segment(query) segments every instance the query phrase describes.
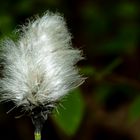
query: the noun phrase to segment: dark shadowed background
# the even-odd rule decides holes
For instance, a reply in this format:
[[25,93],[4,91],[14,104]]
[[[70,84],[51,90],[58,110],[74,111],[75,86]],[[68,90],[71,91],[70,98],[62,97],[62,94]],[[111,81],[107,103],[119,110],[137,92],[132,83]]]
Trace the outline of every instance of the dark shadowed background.
[[[19,28],[19,26],[25,23],[27,19],[37,14],[42,15],[47,10],[55,12],[59,12],[63,14],[67,22],[70,31],[73,35],[73,45],[81,49],[86,57],[84,61],[78,63],[81,73],[87,77],[88,77],[85,83],[79,88],[70,93],[70,94],[62,103],[65,108],[59,107],[59,113],[53,113],[45,124],[42,133],[42,140],[120,140],[140,140],[140,45],[138,38],[140,34],[139,15],[140,3],[135,0],[120,0],[122,1],[102,0],[0,0],[0,38],[1,40],[6,36],[10,37],[16,40],[16,36],[13,31]],[[33,140],[34,127],[31,122],[30,118],[25,116],[18,119],[15,119],[19,111],[13,111],[7,115],[6,112],[14,105],[10,103],[0,104],[0,140]]]

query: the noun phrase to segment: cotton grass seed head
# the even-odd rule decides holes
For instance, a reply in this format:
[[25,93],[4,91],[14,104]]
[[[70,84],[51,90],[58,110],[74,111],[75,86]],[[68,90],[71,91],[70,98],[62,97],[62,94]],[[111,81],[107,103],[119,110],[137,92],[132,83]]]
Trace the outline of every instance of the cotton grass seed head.
[[2,60],[1,64],[4,68],[2,72],[3,76],[0,80],[0,88],[3,101],[13,101],[17,107],[21,106],[24,111],[32,113],[30,115],[45,113],[41,115],[45,119],[44,114],[48,114],[49,111],[56,106],[57,102],[58,102],[73,89],[77,87],[83,83],[84,79],[78,74],[78,70],[75,64],[80,60],[84,58],[81,55],[81,51],[72,47],[71,39],[71,35],[68,30],[65,22],[63,18],[60,14],[47,12],[42,18],[37,18],[33,21],[29,21],[28,25],[22,27],[22,32],[18,40],[15,42],[9,39],[5,40],[2,44],[1,51],[1,56],[0,56]]

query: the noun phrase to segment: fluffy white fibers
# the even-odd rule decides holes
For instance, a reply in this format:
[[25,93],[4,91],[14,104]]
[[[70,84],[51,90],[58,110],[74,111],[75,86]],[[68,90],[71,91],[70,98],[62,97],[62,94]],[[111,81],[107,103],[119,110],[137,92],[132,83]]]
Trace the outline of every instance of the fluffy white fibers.
[[1,57],[3,60],[1,64],[4,65],[3,74],[3,78],[0,79],[0,84],[2,99],[6,101],[10,100],[14,102],[18,106],[25,106],[25,110],[33,108],[40,105],[44,105],[54,103],[60,100],[64,96],[71,90],[82,84],[84,80],[78,73],[78,70],[75,64],[84,57],[81,56],[81,51],[72,47],[71,39],[71,35],[68,31],[66,24],[62,16],[57,13],[53,14],[54,13],[47,12],[44,16],[33,21],[29,22],[27,26],[23,26],[22,30],[22,34],[17,42],[11,41],[13,40],[8,39],[3,43],[2,48],[2,52]]

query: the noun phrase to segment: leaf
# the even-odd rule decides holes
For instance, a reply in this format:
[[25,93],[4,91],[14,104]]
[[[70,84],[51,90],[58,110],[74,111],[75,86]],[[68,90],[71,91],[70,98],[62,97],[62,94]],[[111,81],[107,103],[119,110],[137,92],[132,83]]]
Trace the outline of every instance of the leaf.
[[110,96],[112,88],[110,85],[105,84],[103,85],[102,85],[98,87],[95,89],[97,94],[94,96],[96,97],[94,97],[97,103],[104,103],[105,101],[108,97],[109,96]]
[[128,113],[128,117],[129,123],[133,123],[136,122],[139,118],[140,120],[140,96],[136,97],[136,98],[130,107],[130,109]]
[[93,76],[97,73],[95,68],[91,66],[86,66],[80,69],[80,72],[86,76]]
[[122,59],[118,57],[119,58],[114,59],[111,63],[98,74],[96,78],[99,79],[103,78],[103,77],[108,75],[108,74],[112,73],[114,69],[118,67],[122,62]]
[[118,5],[116,11],[117,9],[117,14],[122,17],[129,18],[134,18],[138,16],[138,5],[134,4],[136,3],[128,2],[124,2],[126,3],[121,3]]
[[76,132],[80,124],[83,117],[85,105],[81,95],[81,93],[79,89],[74,90],[72,93],[70,93],[66,101],[63,102],[63,104],[64,108],[60,107],[58,109],[59,113],[55,113],[57,114],[54,116],[54,119],[57,124],[60,128],[61,129],[68,135],[74,135]]
[[8,34],[12,31],[14,24],[14,22],[11,16],[7,14],[3,15],[2,13],[0,16],[0,32],[3,34]]

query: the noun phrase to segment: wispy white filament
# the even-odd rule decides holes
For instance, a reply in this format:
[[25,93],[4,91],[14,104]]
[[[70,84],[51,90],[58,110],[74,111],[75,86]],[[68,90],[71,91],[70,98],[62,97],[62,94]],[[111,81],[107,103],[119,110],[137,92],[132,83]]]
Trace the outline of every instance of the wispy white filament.
[[3,44],[2,49],[2,53],[1,57],[3,60],[4,67],[3,74],[3,78],[0,79],[1,92],[3,100],[10,100],[14,102],[17,106],[24,105],[28,111],[29,107],[43,105],[45,104],[58,101],[70,91],[80,85],[85,80],[78,74],[78,70],[75,65],[78,61],[82,59],[81,51],[72,47],[71,39],[71,35],[68,31],[63,17],[58,14],[55,14],[47,12],[42,18],[38,18],[34,21],[29,23],[28,25],[23,27],[21,36],[17,42],[13,42],[12,40],[6,40]]

